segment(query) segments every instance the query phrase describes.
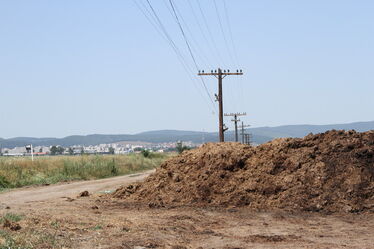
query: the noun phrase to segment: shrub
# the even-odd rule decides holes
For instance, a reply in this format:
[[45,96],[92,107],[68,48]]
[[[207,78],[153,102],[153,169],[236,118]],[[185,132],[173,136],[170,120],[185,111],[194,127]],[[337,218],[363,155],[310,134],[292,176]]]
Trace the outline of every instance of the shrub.
[[146,158],[151,156],[151,152],[148,150],[142,150],[141,152],[144,157]]

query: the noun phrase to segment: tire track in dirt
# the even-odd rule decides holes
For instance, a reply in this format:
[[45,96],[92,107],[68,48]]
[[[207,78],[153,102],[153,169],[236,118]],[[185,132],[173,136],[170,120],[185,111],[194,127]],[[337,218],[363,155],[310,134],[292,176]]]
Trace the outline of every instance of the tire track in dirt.
[[11,207],[21,206],[33,202],[39,202],[66,197],[76,197],[80,192],[85,191],[92,193],[107,190],[114,190],[120,186],[136,182],[142,180],[155,171],[151,170],[145,172],[134,174],[103,179],[57,184],[47,186],[27,187],[24,188],[11,190],[0,194],[0,206],[13,206]]

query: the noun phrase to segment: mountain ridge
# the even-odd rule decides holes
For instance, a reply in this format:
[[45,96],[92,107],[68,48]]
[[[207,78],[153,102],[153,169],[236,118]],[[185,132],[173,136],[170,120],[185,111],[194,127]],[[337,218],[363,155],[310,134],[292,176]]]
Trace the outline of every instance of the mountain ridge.
[[[156,143],[182,141],[191,141],[196,143],[209,142],[214,142],[218,141],[218,136],[217,132],[207,132],[180,130],[165,129],[167,130],[159,130],[147,131],[134,134],[100,134],[78,135],[73,135],[62,138],[56,138],[48,137],[44,138],[28,137],[18,137],[6,139],[0,137],[0,148],[10,148],[22,146],[29,144],[36,146],[44,146],[59,145],[63,146],[82,145],[93,145],[126,141],[136,141]],[[301,125],[286,125],[271,127],[259,127],[246,129],[252,136],[252,141],[258,144],[266,142],[275,138],[286,137],[302,137],[310,133],[320,133],[331,129],[340,130],[349,130],[353,129],[360,132],[374,130],[374,121],[369,121],[365,122],[357,122],[342,124],[314,125],[303,124]],[[234,131],[229,131],[225,133],[227,141],[234,141]]]

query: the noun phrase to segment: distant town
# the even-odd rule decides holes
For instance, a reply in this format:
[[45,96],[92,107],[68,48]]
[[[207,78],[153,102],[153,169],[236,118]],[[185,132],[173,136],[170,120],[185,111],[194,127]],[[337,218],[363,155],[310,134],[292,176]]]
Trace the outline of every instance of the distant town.
[[97,154],[122,154],[137,153],[146,150],[152,152],[156,152],[161,153],[175,151],[178,145],[178,143],[191,148],[199,146],[200,145],[189,141],[185,142],[177,142],[159,143],[137,142],[119,142],[107,144],[92,145],[88,146],[76,145],[65,147],[57,145],[51,146],[37,146],[27,145],[22,147],[8,148],[0,148],[0,156],[30,156],[65,155]]

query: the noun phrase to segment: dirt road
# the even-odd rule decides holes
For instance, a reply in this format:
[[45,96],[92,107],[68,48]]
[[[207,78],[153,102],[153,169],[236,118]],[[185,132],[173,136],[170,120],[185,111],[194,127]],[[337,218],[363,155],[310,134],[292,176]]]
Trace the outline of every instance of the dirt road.
[[4,193],[0,193],[0,205],[5,206],[19,206],[24,205],[28,203],[35,202],[39,202],[66,197],[70,197],[73,198],[77,196],[77,194],[83,191],[88,191],[91,193],[96,193],[100,191],[114,190],[123,184],[129,184],[138,181],[142,180],[155,170],[152,170],[141,173],[128,175],[109,178],[97,180],[85,181],[52,185],[47,186],[31,187],[14,190],[9,191]]

